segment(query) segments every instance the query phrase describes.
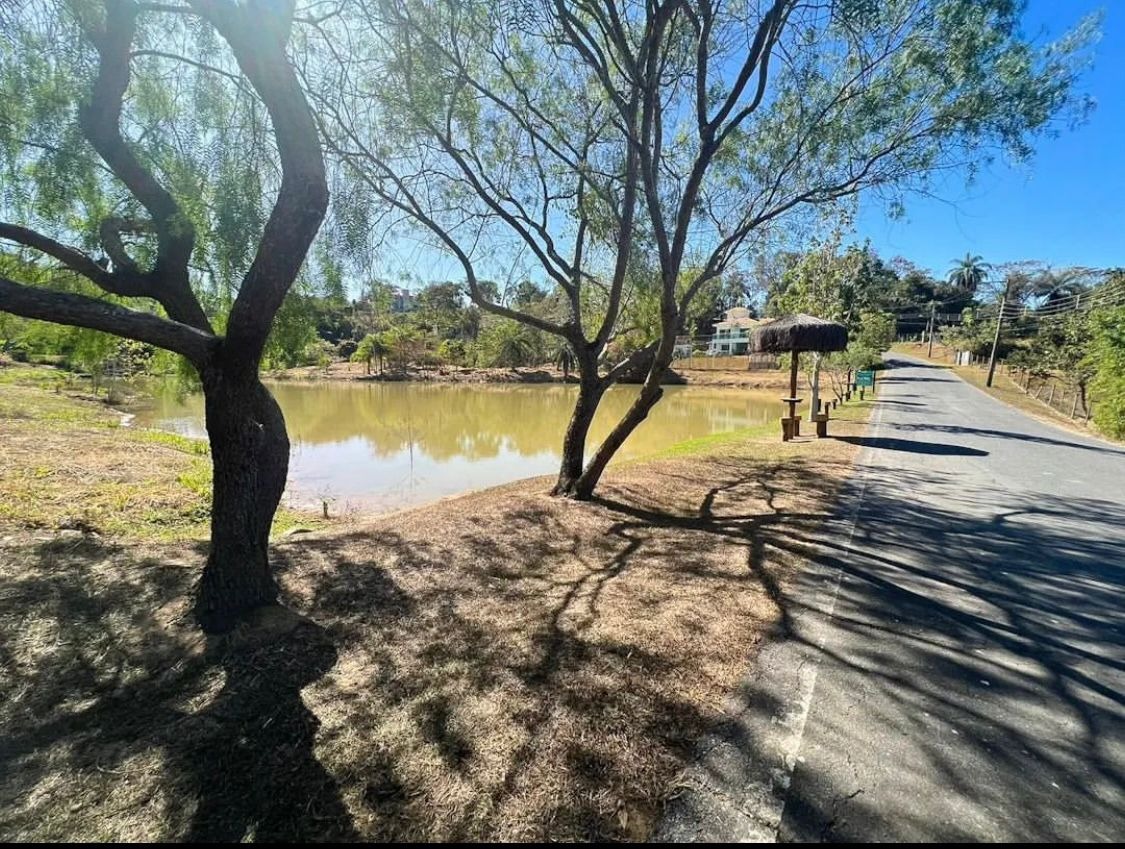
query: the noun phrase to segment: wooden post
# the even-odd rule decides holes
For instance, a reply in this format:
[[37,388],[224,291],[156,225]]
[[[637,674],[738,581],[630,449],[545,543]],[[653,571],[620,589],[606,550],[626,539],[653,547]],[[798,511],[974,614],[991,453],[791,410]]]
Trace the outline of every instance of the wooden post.
[[[796,398],[798,373],[799,353],[794,350],[791,355],[790,382],[790,391],[789,398]],[[795,415],[795,402],[789,401],[789,414],[791,418]]]
[[1047,402],[1048,406],[1051,406],[1054,398],[1056,384],[1053,376],[1050,380],[1050,389],[1048,398]]
[[986,387],[992,386],[996,362],[996,356],[1001,330],[1004,310],[1006,303],[1006,299],[1010,286],[1011,280],[1009,279],[1006,284],[1005,290],[1000,303],[993,343],[990,356],[988,374],[986,380]]
[[1079,391],[1077,387],[1075,387],[1073,401],[1070,413],[1070,418],[1073,419],[1075,418],[1079,397]]
[[927,358],[932,360],[933,352],[934,318],[935,315],[936,301],[932,300],[927,332],[929,346],[928,351]]

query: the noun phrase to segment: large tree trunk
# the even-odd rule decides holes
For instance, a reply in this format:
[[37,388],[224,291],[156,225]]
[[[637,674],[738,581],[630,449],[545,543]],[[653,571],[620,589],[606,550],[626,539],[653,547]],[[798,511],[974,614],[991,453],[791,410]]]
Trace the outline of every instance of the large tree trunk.
[[672,345],[666,345],[667,350],[657,350],[652,360],[638,396],[624,416],[601,444],[583,471],[574,487],[573,497],[579,500],[589,500],[609,462],[631,434],[647,417],[649,413],[663,395],[662,381],[670,366]]
[[578,397],[564,437],[559,476],[551,494],[566,497],[579,497],[577,487],[582,474],[585,455],[585,446],[591,424],[601,399],[607,387],[598,375],[596,360],[590,360],[579,364],[580,379]]
[[198,592],[195,614],[205,632],[229,631],[250,610],[277,603],[277,587],[272,576],[268,558],[268,542],[272,521],[287,480],[289,445],[283,415],[276,401],[259,379],[255,369],[240,364],[232,368],[208,368],[203,374],[207,425],[213,462],[213,496],[210,551]]

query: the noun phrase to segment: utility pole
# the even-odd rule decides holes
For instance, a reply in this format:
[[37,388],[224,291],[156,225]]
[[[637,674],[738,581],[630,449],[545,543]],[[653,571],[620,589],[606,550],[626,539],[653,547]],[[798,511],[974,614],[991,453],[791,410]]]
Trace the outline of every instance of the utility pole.
[[992,386],[996,363],[996,359],[998,344],[1000,336],[1006,300],[1011,283],[1010,277],[1006,284],[1004,292],[1001,299],[993,343],[990,356],[988,372],[986,382],[987,388]]
[[933,339],[935,323],[935,314],[936,300],[931,300],[931,308],[928,325],[928,338],[929,342],[928,357],[932,359],[933,353]]

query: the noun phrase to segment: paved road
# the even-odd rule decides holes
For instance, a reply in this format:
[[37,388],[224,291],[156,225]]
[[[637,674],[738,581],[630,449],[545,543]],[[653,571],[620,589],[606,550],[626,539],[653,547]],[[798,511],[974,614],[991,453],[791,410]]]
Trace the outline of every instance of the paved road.
[[786,599],[791,632],[764,650],[728,724],[709,739],[658,836],[671,840],[1125,840],[1125,451],[1045,424],[995,401],[944,370],[899,358],[880,385],[880,401],[861,456],[867,471],[854,482],[849,511],[836,522],[796,590]]

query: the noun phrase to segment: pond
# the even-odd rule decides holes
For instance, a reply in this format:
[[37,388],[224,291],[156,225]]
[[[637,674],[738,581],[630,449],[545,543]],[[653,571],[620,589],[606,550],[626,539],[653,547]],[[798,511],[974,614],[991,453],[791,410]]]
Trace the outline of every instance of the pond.
[[[285,413],[292,446],[286,503],[295,507],[319,507],[322,500],[330,500],[332,512],[385,512],[472,490],[557,471],[562,437],[578,390],[573,385],[374,383],[274,383],[269,384]],[[688,439],[764,424],[782,415],[776,391],[694,387],[667,387],[664,398],[621,449],[614,461],[648,455]],[[168,396],[156,397],[152,406],[138,413],[137,424],[205,438],[202,395]],[[600,442],[636,396],[637,387],[614,387],[604,398],[590,436],[591,448]]]

